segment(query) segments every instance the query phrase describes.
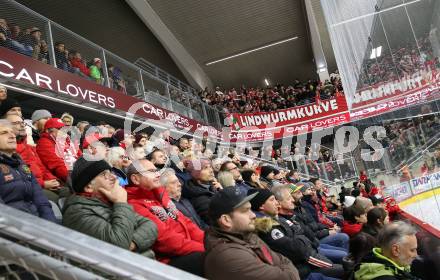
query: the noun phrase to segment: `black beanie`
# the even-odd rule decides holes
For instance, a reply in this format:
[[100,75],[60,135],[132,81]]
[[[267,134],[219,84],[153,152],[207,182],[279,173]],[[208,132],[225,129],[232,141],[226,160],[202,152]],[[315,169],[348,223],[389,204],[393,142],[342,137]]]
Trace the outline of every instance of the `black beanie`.
[[247,193],[248,196],[253,194],[256,193],[258,194],[254,197],[254,198],[250,200],[251,205],[251,209],[254,211],[259,211],[259,209],[273,194],[270,190],[266,189],[249,189]]
[[267,165],[261,167],[261,171],[260,173],[261,177],[265,178],[272,172],[276,173],[273,171],[276,170],[272,167]]
[[21,107],[17,100],[14,99],[10,97],[7,98],[7,99],[1,102],[0,107],[0,117],[2,117],[11,109],[15,107]]
[[71,175],[72,185],[73,190],[77,193],[83,192],[86,185],[102,172],[106,170],[111,170],[111,166],[107,162],[103,160],[95,161],[88,161],[82,157],[75,162]]

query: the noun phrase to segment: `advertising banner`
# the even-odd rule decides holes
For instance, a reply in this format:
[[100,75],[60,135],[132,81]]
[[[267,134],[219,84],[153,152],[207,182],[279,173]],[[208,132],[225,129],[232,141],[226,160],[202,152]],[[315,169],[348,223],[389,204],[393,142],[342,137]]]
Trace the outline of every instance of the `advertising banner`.
[[413,179],[409,182],[411,182],[411,186],[414,193],[414,194],[418,194],[429,190],[434,189],[440,186],[440,172],[439,172]]
[[384,190],[385,195],[387,195],[391,196],[398,202],[400,202],[412,196],[410,183],[408,182],[404,182],[392,186],[386,187]]

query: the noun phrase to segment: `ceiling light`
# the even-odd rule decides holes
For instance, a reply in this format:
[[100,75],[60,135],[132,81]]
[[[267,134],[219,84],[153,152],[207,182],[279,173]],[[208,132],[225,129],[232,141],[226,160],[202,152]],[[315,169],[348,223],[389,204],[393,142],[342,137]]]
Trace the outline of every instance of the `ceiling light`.
[[378,46],[380,47],[374,48],[371,50],[370,59],[374,59],[380,57],[381,55],[382,46]]
[[327,68],[325,67],[320,67],[322,68],[318,68],[318,73],[325,72],[327,71]]
[[294,36],[296,37],[293,37],[279,41],[272,43],[259,47],[246,51],[236,54],[223,58],[213,61],[209,62],[205,64],[207,66],[220,62],[224,61],[237,57],[248,54],[254,52],[264,49],[281,44],[297,39],[298,39],[298,36]]
[[267,87],[268,86],[270,85],[270,84],[268,80],[269,79],[264,79],[264,81]]

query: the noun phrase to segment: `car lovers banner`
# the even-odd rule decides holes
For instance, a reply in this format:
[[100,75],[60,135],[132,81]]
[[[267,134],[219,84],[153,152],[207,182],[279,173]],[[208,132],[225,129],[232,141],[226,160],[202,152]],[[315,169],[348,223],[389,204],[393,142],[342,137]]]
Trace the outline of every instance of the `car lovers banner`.
[[431,70],[421,70],[410,76],[405,77],[398,81],[394,81],[385,83],[379,83],[376,85],[357,91],[354,97],[351,112],[351,120],[357,120],[386,113],[413,105],[426,102],[437,99],[440,95],[440,72],[436,69]]
[[[117,109],[123,111],[128,112],[131,106],[141,101],[136,98],[97,84],[65,71],[53,67],[12,51],[6,48],[0,47],[0,76],[28,83],[57,93],[64,96],[82,100],[89,103],[94,103],[109,109]],[[134,112],[137,116],[152,120],[166,120],[174,125],[177,129],[187,129],[191,132],[198,130],[206,130],[211,135],[219,136],[221,132],[216,129],[177,113],[165,109],[149,103],[143,102],[141,109]]]
[[231,124],[231,131],[222,138],[232,141],[261,141],[273,139],[278,139],[311,132],[343,124],[349,122],[350,118],[346,101],[344,95],[327,100],[322,100],[319,102],[271,112],[240,114],[233,114],[229,115],[229,120]]

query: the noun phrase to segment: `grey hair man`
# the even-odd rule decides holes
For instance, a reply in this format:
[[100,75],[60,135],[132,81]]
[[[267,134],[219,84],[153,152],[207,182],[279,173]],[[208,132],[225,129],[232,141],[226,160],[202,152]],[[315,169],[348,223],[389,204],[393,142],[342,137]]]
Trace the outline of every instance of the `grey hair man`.
[[415,276],[411,275],[410,268],[411,263],[417,256],[417,248],[416,229],[408,223],[402,221],[398,221],[389,224],[384,227],[377,237],[378,247],[373,249],[371,253],[364,258],[355,273],[355,279],[359,280],[374,279],[384,279],[388,280],[401,279],[417,279]]
[[201,229],[205,229],[209,226],[202,220],[188,199],[181,197],[182,191],[182,185],[176,175],[174,170],[170,168],[163,169],[160,179],[161,184],[165,187],[168,194],[176,206],[177,209],[183,214],[189,218]]

